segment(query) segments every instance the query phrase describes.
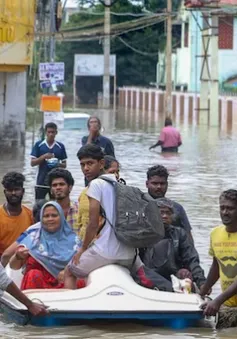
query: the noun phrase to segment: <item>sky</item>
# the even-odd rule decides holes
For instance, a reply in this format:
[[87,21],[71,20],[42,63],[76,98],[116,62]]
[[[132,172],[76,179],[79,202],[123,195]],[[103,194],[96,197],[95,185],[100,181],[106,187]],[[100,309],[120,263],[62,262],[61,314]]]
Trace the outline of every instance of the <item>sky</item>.
[[[66,7],[73,8],[77,8],[78,4],[77,0],[67,0],[67,2]],[[62,1],[64,2],[66,0]]]

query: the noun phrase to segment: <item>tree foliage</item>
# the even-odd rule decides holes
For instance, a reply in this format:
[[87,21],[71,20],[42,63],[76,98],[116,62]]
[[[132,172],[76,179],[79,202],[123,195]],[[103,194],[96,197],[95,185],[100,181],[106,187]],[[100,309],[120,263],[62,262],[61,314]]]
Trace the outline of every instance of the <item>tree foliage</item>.
[[[158,58],[158,50],[164,50],[165,42],[165,22],[161,22],[149,27],[141,27],[133,31],[128,32],[124,28],[124,33],[117,35],[111,35],[111,54],[116,54],[117,62],[117,86],[129,85],[140,86],[149,86],[150,82],[156,82],[156,66]],[[65,75],[66,85],[63,90],[72,93],[74,54],[103,54],[103,38],[100,39],[88,41],[66,42],[57,43],[56,52],[56,61],[65,61]],[[78,0],[78,4],[82,11],[71,16],[68,24],[63,28],[69,28],[75,26],[84,26],[83,30],[88,30],[93,24],[93,27],[103,27],[103,15],[89,15],[90,12],[103,13],[104,7],[101,3],[96,0]],[[121,13],[148,14],[149,11],[155,13],[163,13],[166,7],[167,0],[135,0],[131,1],[127,0],[117,0],[111,8],[111,12]],[[96,102],[97,92],[102,90],[102,78],[96,77],[80,77],[77,82],[77,92],[82,102],[89,103]],[[135,20],[139,17],[128,15],[111,15],[111,25],[121,23],[128,23]],[[173,0],[174,9],[176,9],[180,1]]]

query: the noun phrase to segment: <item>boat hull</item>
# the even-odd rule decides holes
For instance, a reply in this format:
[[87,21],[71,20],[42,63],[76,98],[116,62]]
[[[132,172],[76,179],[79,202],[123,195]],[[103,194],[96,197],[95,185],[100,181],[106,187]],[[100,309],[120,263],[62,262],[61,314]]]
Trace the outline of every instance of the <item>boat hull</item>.
[[90,322],[102,321],[111,322],[129,322],[142,323],[147,325],[169,327],[176,329],[188,327],[194,325],[203,318],[203,313],[200,308],[201,299],[198,295],[190,294],[182,294],[150,290],[136,284],[131,277],[127,269],[114,265],[109,265],[95,271],[90,274],[86,287],[78,290],[28,290],[24,291],[29,298],[41,302],[49,307],[50,315],[38,317],[31,316],[24,306],[7,293],[3,294],[0,299],[4,315],[7,320],[23,325],[29,324],[37,326],[63,326],[84,324]]

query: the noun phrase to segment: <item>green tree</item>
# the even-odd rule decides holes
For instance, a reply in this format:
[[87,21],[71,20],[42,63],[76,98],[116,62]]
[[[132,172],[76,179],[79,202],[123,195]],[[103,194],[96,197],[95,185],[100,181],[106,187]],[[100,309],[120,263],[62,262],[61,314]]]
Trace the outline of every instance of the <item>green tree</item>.
[[[138,16],[124,15],[111,15],[111,25],[124,24],[124,31],[117,35],[111,33],[111,54],[116,54],[117,60],[117,86],[127,85],[142,86],[147,86],[156,79],[156,65],[158,57],[158,51],[164,49],[165,43],[165,23],[164,21],[148,27],[141,24],[139,29],[128,31],[131,23],[140,18]],[[65,61],[65,77],[66,83],[64,88],[64,92],[72,93],[74,54],[103,54],[103,39],[99,38],[95,40],[68,42],[64,41],[57,44],[56,51],[56,61]],[[68,24],[62,28],[62,30],[80,27],[81,32],[87,32],[91,29],[96,30],[103,29],[103,15],[104,8],[103,4],[93,0],[78,0],[78,5],[84,10],[76,14],[72,15]],[[155,13],[163,13],[166,6],[166,0],[145,0],[143,6],[140,1],[119,0],[114,3],[110,10],[116,13],[132,13],[136,15],[149,15],[148,11]],[[102,78],[96,77],[80,77],[77,82],[77,92],[82,102],[88,103],[92,103],[96,101],[97,92],[102,89]],[[173,0],[174,10],[176,9],[180,1]],[[91,15],[85,12],[101,13],[102,15]],[[48,0],[43,0],[45,6]],[[145,6],[146,12],[143,11]]]

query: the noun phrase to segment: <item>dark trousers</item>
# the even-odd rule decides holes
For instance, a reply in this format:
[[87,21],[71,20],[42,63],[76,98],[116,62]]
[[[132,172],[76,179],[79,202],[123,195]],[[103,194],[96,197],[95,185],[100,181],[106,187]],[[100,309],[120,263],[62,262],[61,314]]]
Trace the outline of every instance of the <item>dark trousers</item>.
[[35,186],[35,200],[41,200],[45,199],[46,196],[49,192],[50,194],[50,189],[45,187],[39,187]]
[[172,152],[177,153],[178,151],[178,147],[169,147],[163,148],[162,146],[162,152]]

